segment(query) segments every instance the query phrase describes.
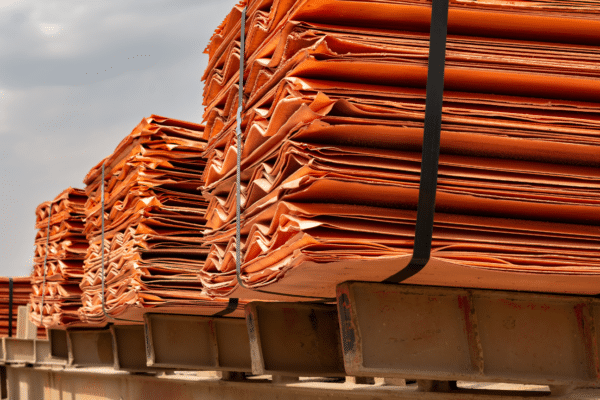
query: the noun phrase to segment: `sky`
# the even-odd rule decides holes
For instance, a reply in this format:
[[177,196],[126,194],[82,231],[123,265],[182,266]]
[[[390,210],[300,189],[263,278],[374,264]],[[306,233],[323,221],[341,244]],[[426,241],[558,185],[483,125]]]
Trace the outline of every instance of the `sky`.
[[154,114],[195,122],[202,121],[202,87],[201,76],[209,58],[203,52],[213,32],[238,0],[177,0],[173,1],[85,0],[0,0],[0,276],[22,276],[30,274],[33,266],[35,210],[38,204],[52,199],[68,186],[83,188],[82,179],[92,167],[112,152],[119,142],[145,117]]

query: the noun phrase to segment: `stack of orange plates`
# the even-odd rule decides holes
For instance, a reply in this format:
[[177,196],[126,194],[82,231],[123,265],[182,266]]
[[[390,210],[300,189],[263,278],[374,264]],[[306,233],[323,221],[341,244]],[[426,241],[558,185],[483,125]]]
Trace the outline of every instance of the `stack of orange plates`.
[[[419,185],[428,55],[430,4],[416,0],[388,1],[323,0],[316,3],[309,1],[257,0],[237,5],[216,32],[209,44],[204,96],[208,161],[203,176],[204,192],[209,200],[206,239],[212,246],[199,277],[210,295],[249,298],[281,298],[256,289],[301,296],[334,297],[336,284],[347,280],[382,281],[407,265],[412,255]],[[586,1],[498,2],[452,1],[449,14],[439,176],[431,262],[405,283],[567,293],[598,294],[600,285],[600,68],[600,5]],[[240,55],[241,9],[246,5],[241,170],[241,278],[246,288],[238,286],[235,269],[237,123],[236,118]]]
[[[194,306],[198,312],[214,313],[224,308],[226,300],[212,302],[204,293],[197,276],[205,261],[208,251],[203,239],[207,203],[198,189],[206,161],[201,155],[205,151],[206,141],[202,139],[204,126],[187,122],[155,116],[145,119],[120,143],[112,154],[103,160],[88,173],[84,180],[88,197],[85,207],[86,221],[84,230],[89,241],[84,267],[85,273],[80,286],[83,291],[80,313],[82,320],[89,324],[100,324],[122,320],[141,320],[142,311],[152,306],[175,310],[184,307]],[[102,225],[104,219],[104,257],[102,257]],[[102,189],[104,185],[104,214],[102,215]],[[104,276],[101,270],[104,260]],[[104,181],[102,172],[104,164]]]
[[[9,337],[9,326],[12,325],[12,336],[17,337],[17,330],[18,308],[21,306],[27,306],[30,300],[32,290],[30,277],[16,277],[12,278],[13,282],[12,295],[12,324],[9,316],[10,304],[10,289],[9,278],[5,277],[0,277],[0,337]],[[42,327],[38,329],[38,338],[44,338],[46,334],[45,328]]]
[[[87,239],[83,233],[84,225],[84,207],[87,197],[84,191],[80,189],[67,188],[51,202],[45,202],[39,205],[36,210],[36,226],[38,230],[35,241],[35,263],[31,279],[32,288],[30,317],[36,325],[47,327],[51,326],[68,325],[79,321],[78,309],[81,305],[81,291],[79,287],[83,273],[83,262],[88,246]],[[40,314],[44,316],[42,321]]]

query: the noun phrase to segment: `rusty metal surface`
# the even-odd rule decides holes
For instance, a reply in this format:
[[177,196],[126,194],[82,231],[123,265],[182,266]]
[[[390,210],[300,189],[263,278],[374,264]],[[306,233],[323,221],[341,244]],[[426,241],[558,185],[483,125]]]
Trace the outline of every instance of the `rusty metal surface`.
[[68,359],[68,351],[67,334],[66,330],[50,329],[48,331],[48,335],[50,343],[50,352],[52,357],[56,359],[67,361]]
[[217,343],[218,366],[223,370],[227,370],[243,372],[251,372],[251,356],[248,332],[245,319],[220,318],[213,319],[214,332]]
[[[345,400],[380,400],[395,399],[418,400],[532,400],[548,399],[548,390],[538,386],[502,385],[485,385],[486,390],[476,389],[462,389],[456,393],[435,393],[419,392],[415,385],[395,387],[345,383],[335,383],[314,379],[285,384],[274,384],[265,380],[240,382],[223,381],[215,378],[200,377],[196,375],[177,375],[157,377],[134,375],[97,368],[55,370],[35,368],[19,368],[7,366],[9,396],[11,400],[137,400],[167,399],[186,400],[261,400],[269,399],[308,400],[336,399]],[[600,398],[600,392],[596,390],[579,390],[563,398],[567,400],[590,400]]]
[[121,370],[145,372],[151,371],[146,364],[146,348],[145,331],[143,325],[114,325],[109,328],[112,335],[112,345],[115,370]]
[[217,318],[189,315],[159,314],[148,313],[144,315],[147,341],[147,366],[182,369],[217,370],[247,372],[251,372],[250,347],[245,320],[237,318]]
[[384,376],[439,380],[457,380],[528,383],[564,386],[599,383],[598,336],[595,326],[600,308],[595,298],[511,292],[348,282],[338,286],[337,296],[346,371],[351,375],[364,376]]
[[68,366],[88,367],[93,366],[107,366],[112,367],[114,363],[112,343],[112,336],[110,331],[106,329],[69,329],[67,332],[68,356]]
[[35,365],[47,365],[62,366],[66,364],[67,360],[63,359],[56,358],[52,356],[51,351],[52,346],[49,340],[43,340],[37,339],[34,341],[35,355]]
[[298,303],[275,303],[251,302],[246,307],[246,311],[252,358],[252,371],[256,374],[265,374],[307,376],[345,376],[336,309],[334,305],[325,305]]
[[3,338],[4,355],[4,359],[7,364],[14,363],[22,363],[33,364],[35,361],[35,348],[34,339],[5,338]]
[[18,306],[16,338],[27,339],[35,339],[36,337],[45,336],[44,328],[38,328],[30,319],[30,311],[28,306]]

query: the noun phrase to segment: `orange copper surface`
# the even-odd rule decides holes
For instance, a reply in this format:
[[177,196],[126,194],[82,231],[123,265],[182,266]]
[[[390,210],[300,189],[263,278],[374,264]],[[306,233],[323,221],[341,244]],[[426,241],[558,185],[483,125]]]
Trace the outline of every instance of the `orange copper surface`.
[[[407,265],[412,251],[419,181],[427,69],[430,3],[417,1],[289,0],[241,2],[217,29],[206,50],[210,59],[203,77],[207,150],[201,189],[209,202],[206,214],[206,241],[212,245],[199,277],[209,295],[272,299],[279,297],[255,291],[259,288],[298,296],[335,297],[335,285],[346,280],[381,281]],[[600,293],[600,212],[600,142],[599,138],[600,82],[597,66],[600,56],[600,6],[584,1],[499,2],[450,1],[440,162],[431,264],[406,283],[584,294]],[[240,288],[235,277],[235,181],[237,152],[236,119],[240,56],[240,22],[242,6],[247,6],[242,122],[241,185],[242,280],[251,290]]]
[[[84,232],[89,240],[80,287],[82,291],[82,306],[79,310],[80,318],[87,324],[101,324],[115,322],[114,318],[142,320],[140,310],[152,308],[180,310],[193,305],[196,312],[213,313],[225,308],[226,300],[213,301],[205,292],[197,276],[210,249],[204,244],[205,214],[207,202],[197,189],[206,161],[202,156],[207,143],[202,138],[204,126],[154,115],[144,119],[117,147],[114,152],[103,160],[88,173],[84,181],[86,185],[85,222]],[[101,185],[105,187],[104,220],[104,252],[105,316],[102,305],[102,264],[101,241],[102,236]],[[103,163],[105,167],[105,180],[101,180]]]
[[[12,336],[17,337],[17,328],[18,308],[21,306],[28,306],[32,292],[31,279],[30,277],[13,277],[13,284],[12,329]],[[9,329],[9,278],[5,277],[0,277],[0,337],[8,337]],[[46,338],[46,332],[44,328],[38,328],[38,338]]]

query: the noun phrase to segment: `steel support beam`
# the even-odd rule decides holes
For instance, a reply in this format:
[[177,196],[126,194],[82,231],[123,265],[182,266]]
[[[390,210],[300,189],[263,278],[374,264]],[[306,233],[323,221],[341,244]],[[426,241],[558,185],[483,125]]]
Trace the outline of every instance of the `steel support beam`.
[[35,363],[35,343],[34,339],[23,339],[3,337],[4,359],[7,364],[31,364]]
[[47,340],[10,338],[2,338],[2,346],[3,362],[10,364],[28,364],[51,365],[60,365],[62,361],[52,359],[50,352],[50,342]]
[[69,329],[67,332],[68,356],[68,365],[82,367],[114,367],[112,337],[110,330],[106,329]]
[[112,325],[110,329],[112,336],[112,343],[114,363],[115,370],[123,370],[135,372],[157,372],[146,365],[146,343],[144,325]]
[[287,303],[251,302],[246,307],[246,317],[250,341],[252,360],[252,373],[257,374],[287,375],[298,376],[319,376],[324,377],[345,376],[337,313],[335,305],[324,305],[304,303]]
[[36,339],[34,343],[35,351],[35,365],[41,365],[64,366],[66,363],[66,359],[59,359],[52,357],[51,352],[51,344],[49,340],[42,340]]
[[213,370],[243,372],[251,372],[250,347],[245,319],[236,318],[217,318],[191,315],[157,314],[144,314],[146,334],[147,339],[146,346],[147,365],[154,367],[199,370]]
[[423,381],[453,381],[506,382],[551,385],[556,392],[573,385],[586,386],[599,383],[600,373],[598,350],[600,312],[599,301],[593,298],[529,293],[351,282],[338,285],[337,296],[346,371],[349,375],[416,378]]
[[[201,378],[193,375],[158,377],[132,374],[100,368],[66,369],[58,370],[7,366],[8,398],[12,400],[134,400],[145,399],[210,400],[264,400],[268,399],[309,400],[335,399],[340,400],[514,400],[520,399],[537,400],[548,399],[548,392],[538,387],[529,388],[529,391],[512,392],[504,390],[463,390],[459,393],[440,393],[418,392],[415,387],[395,387],[314,381],[302,381],[290,384],[274,384],[265,380],[253,382],[244,381],[240,382],[224,381],[213,378]],[[580,390],[572,394],[565,396],[564,400],[597,400],[600,396],[599,390]]]
[[29,315],[29,306],[18,306],[16,338],[23,339],[36,339],[38,327],[30,320]]
[[48,329],[48,337],[50,344],[50,354],[54,359],[68,361],[68,353],[67,334],[66,330]]

